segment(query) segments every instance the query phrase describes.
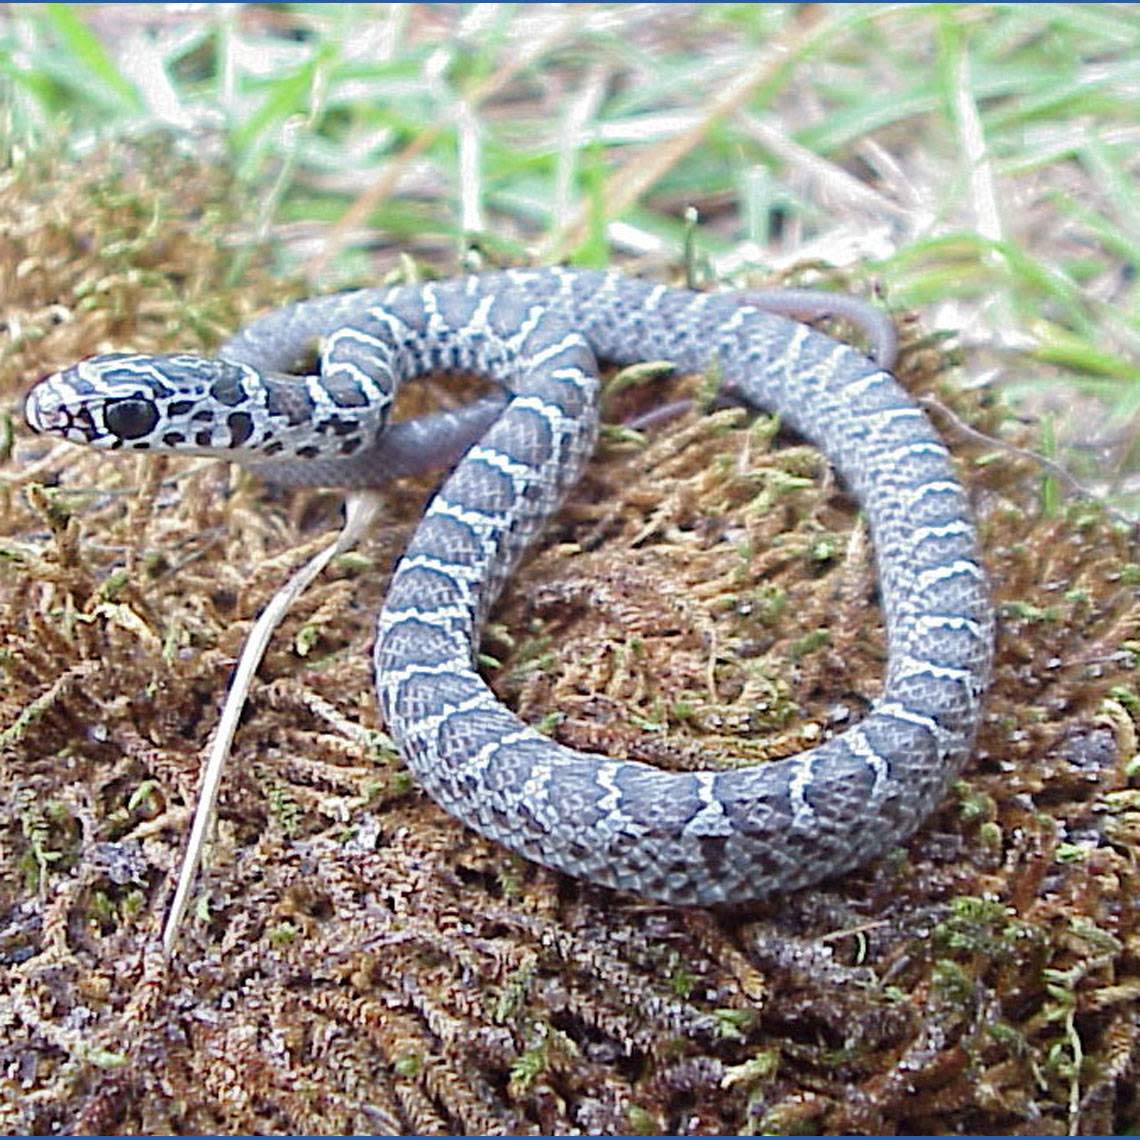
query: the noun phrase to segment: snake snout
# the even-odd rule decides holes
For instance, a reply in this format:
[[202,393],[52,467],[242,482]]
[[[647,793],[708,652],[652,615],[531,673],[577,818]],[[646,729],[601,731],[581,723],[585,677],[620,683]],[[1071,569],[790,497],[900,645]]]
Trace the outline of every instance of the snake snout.
[[29,392],[25,400],[24,413],[27,424],[36,433],[54,435],[74,442],[97,446],[101,445],[100,433],[89,407],[79,399],[67,382],[67,374],[63,372],[53,374],[40,382]]
[[58,387],[60,379],[58,372],[40,382],[28,394],[25,401],[24,411],[26,421],[33,431],[40,433],[56,433],[67,428],[68,419]]

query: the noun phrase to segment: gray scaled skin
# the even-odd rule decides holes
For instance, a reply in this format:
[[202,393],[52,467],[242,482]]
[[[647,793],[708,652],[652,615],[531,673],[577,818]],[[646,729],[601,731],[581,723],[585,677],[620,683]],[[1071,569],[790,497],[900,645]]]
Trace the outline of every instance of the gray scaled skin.
[[[458,819],[532,859],[592,881],[681,905],[737,902],[814,884],[872,860],[908,836],[932,810],[968,756],[990,671],[993,617],[967,500],[945,447],[922,412],[887,371],[854,349],[737,295],[697,293],[608,273],[546,269],[508,271],[452,281],[315,298],[270,313],[224,345],[219,357],[114,355],[87,360],[42,382],[27,397],[27,419],[34,429],[117,451],[171,450],[221,456],[248,465],[280,483],[370,487],[405,472],[460,460],[426,512],[395,572],[379,621],[374,654],[377,695],[388,730],[424,789]],[[473,666],[480,628],[509,573],[578,478],[595,444],[599,385],[596,357],[620,364],[665,358],[686,372],[714,368],[726,396],[769,411],[823,450],[867,514],[875,547],[890,649],[883,695],[859,724],[796,757],[744,769],[675,773],[561,747],[525,724],[499,703]],[[506,395],[386,430],[387,411],[400,381],[439,370],[481,373],[497,381]],[[298,378],[291,371],[318,337],[322,342],[319,373]],[[889,358],[893,345],[871,324],[881,354]],[[803,298],[783,307],[815,315]]]

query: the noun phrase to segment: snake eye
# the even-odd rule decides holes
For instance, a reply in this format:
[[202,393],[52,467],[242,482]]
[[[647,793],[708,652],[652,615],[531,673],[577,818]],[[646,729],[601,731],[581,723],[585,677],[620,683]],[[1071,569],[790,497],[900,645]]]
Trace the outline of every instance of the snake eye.
[[123,440],[138,439],[150,433],[154,428],[158,419],[158,412],[150,401],[137,398],[123,398],[107,404],[104,414],[105,424],[110,431]]

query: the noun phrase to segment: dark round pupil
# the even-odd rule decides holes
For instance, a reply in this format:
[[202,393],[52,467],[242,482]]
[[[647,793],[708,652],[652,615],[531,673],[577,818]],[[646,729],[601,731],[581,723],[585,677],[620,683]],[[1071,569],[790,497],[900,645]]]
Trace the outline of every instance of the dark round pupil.
[[105,422],[108,429],[117,436],[125,440],[138,439],[150,433],[157,423],[158,413],[151,401],[135,398],[123,398],[107,405],[105,412]]

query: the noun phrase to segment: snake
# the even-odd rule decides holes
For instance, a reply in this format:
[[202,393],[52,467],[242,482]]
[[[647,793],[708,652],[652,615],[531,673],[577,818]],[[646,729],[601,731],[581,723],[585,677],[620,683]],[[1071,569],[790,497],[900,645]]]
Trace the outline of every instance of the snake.
[[[740,903],[811,886],[860,868],[904,842],[933,812],[970,755],[990,674],[994,618],[970,504],[947,449],[925,413],[884,366],[856,348],[742,294],[675,287],[616,272],[548,266],[315,296],[272,311],[237,333],[214,355],[105,353],[56,372],[29,391],[24,410],[31,429],[111,451],[202,453],[240,462],[275,483],[368,489],[432,463],[454,466],[425,510],[395,568],[379,615],[373,654],[376,693],[385,727],[422,789],[458,820],[531,860],[593,883],[679,906]],[[881,692],[858,722],[793,756],[745,766],[669,772],[638,761],[573,750],[536,730],[501,703],[476,668],[480,631],[511,572],[582,474],[599,432],[600,361],[621,365],[649,360],[715,376],[722,396],[766,412],[821,450],[868,520],[887,639],[887,660]],[[399,383],[424,373],[476,373],[494,381],[498,392],[457,409],[388,424]]]

